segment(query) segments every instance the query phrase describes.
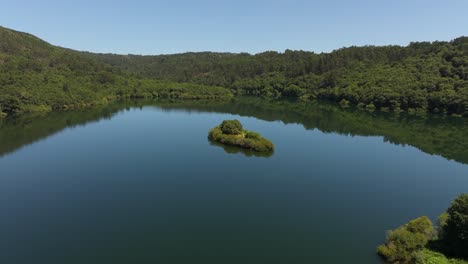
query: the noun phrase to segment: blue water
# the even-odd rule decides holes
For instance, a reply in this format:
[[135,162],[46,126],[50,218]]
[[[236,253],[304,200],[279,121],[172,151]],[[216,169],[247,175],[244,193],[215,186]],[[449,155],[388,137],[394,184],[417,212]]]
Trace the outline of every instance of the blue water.
[[[62,128],[6,153],[0,158],[0,263],[42,263],[46,264],[85,263],[298,263],[380,263],[374,248],[385,239],[385,231],[424,214],[434,220],[458,194],[468,192],[468,166],[462,162],[445,158],[443,153],[431,155],[410,144],[398,145],[383,140],[383,136],[364,136],[306,128],[300,123],[264,120],[244,111],[239,115],[232,111],[207,111],[185,107],[169,108],[155,105],[119,110],[109,117]],[[269,157],[248,156],[243,153],[228,153],[221,147],[210,144],[207,138],[208,130],[224,120],[238,118],[247,129],[259,132],[275,144],[275,153]],[[20,125],[17,130],[25,129],[26,125]]]

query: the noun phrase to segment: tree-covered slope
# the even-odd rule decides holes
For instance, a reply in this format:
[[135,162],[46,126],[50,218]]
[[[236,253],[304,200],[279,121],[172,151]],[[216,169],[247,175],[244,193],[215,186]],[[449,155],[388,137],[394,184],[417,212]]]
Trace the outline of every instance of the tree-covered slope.
[[468,115],[468,37],[462,37],[450,42],[427,42],[413,43],[406,47],[393,46],[379,47],[372,46],[343,48],[328,54],[317,54],[310,52],[288,50],[284,53],[268,52],[252,55],[246,54],[192,53],[156,56],[123,56],[104,54],[88,54],[92,57],[143,77],[174,81],[193,82],[208,85],[217,85],[231,88],[238,94],[272,97],[290,96],[306,99],[323,98],[346,102],[371,108],[389,108],[397,111],[410,109],[435,112],[443,112]]
[[181,84],[157,81],[144,78],[136,78],[130,74],[110,65],[87,56],[83,53],[51,45],[31,35],[0,27],[0,111],[4,114],[10,114],[35,111],[46,111],[57,109],[80,107],[103,103],[119,97],[163,97],[206,98],[229,97],[230,93],[227,89],[194,84]]
[[123,56],[108,54],[87,54],[92,57],[142,77],[153,78],[179,82],[191,82],[209,85],[216,85],[231,88],[238,94],[272,97],[301,97],[306,100],[317,98],[331,99],[338,102],[342,101],[371,108],[388,108],[396,111],[412,109],[422,111],[455,113],[468,115],[468,37],[461,37],[450,42],[427,42],[411,43],[408,47],[392,46],[376,47],[372,46],[343,48],[327,54],[317,54],[310,52],[288,50],[283,53],[273,52],[266,52],[254,55],[244,54],[210,53],[209,52],[154,56]]
[[237,95],[247,95],[276,98],[281,97],[298,97],[305,101],[318,98],[340,102],[344,105],[353,104],[372,110],[381,108],[397,111],[405,110],[427,112],[438,112],[468,116],[468,37],[461,37],[449,42],[424,42],[412,43],[406,47],[394,46],[377,47],[373,46],[343,48],[330,53],[317,54],[312,52],[286,50],[283,54],[270,51],[253,55],[245,53],[236,54],[207,52],[152,56],[97,54],[70,50],[53,46],[31,35],[0,27],[0,106],[2,112],[7,113],[68,108],[99,103],[118,97],[178,97],[201,98],[228,97],[231,92]]

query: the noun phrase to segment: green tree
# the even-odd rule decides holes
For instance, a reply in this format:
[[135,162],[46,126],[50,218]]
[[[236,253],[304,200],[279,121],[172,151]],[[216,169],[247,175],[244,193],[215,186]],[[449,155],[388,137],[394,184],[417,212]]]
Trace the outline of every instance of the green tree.
[[7,114],[12,114],[19,113],[21,108],[21,102],[19,98],[15,96],[9,95],[4,95],[0,97],[0,112],[3,112]]
[[451,206],[447,210],[448,217],[446,221],[446,224],[443,228],[443,240],[447,247],[448,252],[447,253],[454,256],[462,258],[468,258],[468,194],[462,194],[452,202]]
[[385,244],[381,245],[377,248],[377,253],[383,257],[388,261],[392,263],[409,263],[414,262],[415,253],[424,248],[433,234],[433,225],[429,218],[425,216],[418,218],[411,221],[405,225],[401,226],[394,230],[388,232],[387,238]]
[[305,93],[305,90],[298,86],[294,84],[290,84],[283,90],[283,94],[286,96],[291,97],[299,97]]
[[237,120],[225,120],[221,123],[220,128],[223,134],[236,135],[241,134],[243,131],[243,127],[241,123]]

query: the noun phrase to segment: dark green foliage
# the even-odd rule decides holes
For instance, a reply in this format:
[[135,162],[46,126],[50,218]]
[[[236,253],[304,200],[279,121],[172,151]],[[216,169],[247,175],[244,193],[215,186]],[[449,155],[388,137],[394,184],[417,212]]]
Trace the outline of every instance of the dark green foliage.
[[447,211],[447,216],[445,225],[442,228],[443,233],[441,237],[445,246],[447,253],[452,256],[468,259],[468,194],[463,194],[453,201],[451,205]]
[[439,238],[442,239],[445,237],[445,233],[444,228],[445,230],[448,220],[449,216],[446,211],[438,217],[437,222],[437,233]]
[[306,91],[306,90],[294,84],[289,84],[283,91],[283,95],[289,97],[299,97],[305,93]]
[[343,108],[345,108],[349,107],[350,102],[348,100],[344,99],[342,99],[339,104],[341,104],[339,105]]
[[423,216],[423,217],[418,218],[411,221],[405,225],[401,226],[394,230],[389,232],[385,244],[378,247],[377,250],[378,254],[384,257],[388,261],[394,263],[413,263],[414,261],[416,252],[423,249],[428,242],[432,238],[433,232],[432,222],[427,217]]
[[[422,263],[420,264],[458,263],[462,264],[467,262],[462,260],[448,259],[441,253],[443,253],[447,256],[462,259],[468,259],[468,194],[463,194],[456,198],[452,203],[448,210],[439,217],[437,230],[433,229],[432,222],[425,216],[415,219],[393,231],[389,231],[385,244],[378,247],[377,252],[388,261],[392,263]],[[435,252],[431,250],[440,251]]]
[[131,74],[105,63],[89,57],[84,53],[53,46],[33,36],[0,27],[0,112],[10,115],[22,113],[86,107],[105,104],[110,100],[121,98],[186,98],[197,99],[204,98],[208,99],[229,98],[233,95],[226,88],[197,84],[177,83],[146,78],[138,78]]
[[5,95],[0,97],[0,112],[9,113],[18,113],[20,110],[21,104],[20,99],[14,96],[10,95]]
[[425,216],[423,216],[411,221],[406,224],[406,229],[410,232],[416,234],[422,234],[428,239],[430,239],[433,235],[433,225],[429,218]]
[[404,110],[468,115],[468,58],[466,37],[462,37],[449,42],[430,42],[412,43],[407,47],[390,46],[382,47],[352,47],[340,49],[328,54],[317,54],[310,52],[288,50],[283,53],[267,52],[254,55],[222,53],[192,53],[158,56],[130,56],[124,57],[116,55],[88,54],[89,56],[140,76],[175,81],[193,82],[208,85],[216,85],[231,88],[238,95],[249,95],[274,98],[281,97],[324,98],[337,102],[346,100],[352,105],[363,104],[370,111],[383,108],[398,112]]
[[261,139],[261,135],[259,133],[251,131],[247,131],[245,134],[245,138],[254,139],[256,140]]
[[[157,97],[180,98],[226,98],[231,96],[231,92],[219,87],[226,87],[235,94],[275,98],[282,97],[302,98],[300,100],[323,99],[363,106],[370,111],[382,109],[398,112],[405,110],[412,112],[433,112],[468,116],[468,66],[467,37],[462,37],[449,42],[428,42],[412,43],[406,47],[393,46],[377,47],[372,46],[343,48],[327,54],[316,54],[312,52],[286,50],[284,53],[266,52],[254,55],[210,52],[154,56],[96,54],[81,52],[55,47],[31,35],[0,28],[0,96],[6,104],[1,106],[4,112],[9,114],[21,112],[79,107],[98,104],[117,98],[152,98]],[[19,109],[12,100],[5,100],[9,95],[20,100]],[[176,83],[184,83],[182,89]],[[186,83],[199,85],[192,86]]]
[[240,147],[246,149],[259,152],[274,152],[274,145],[268,140],[262,137],[257,133],[245,130],[242,130],[242,126],[238,120],[224,120],[221,125],[214,128],[210,130],[208,137],[211,140],[223,144],[227,145]]
[[417,264],[466,264],[468,263],[462,260],[451,259],[447,259],[443,254],[426,249],[424,249],[414,254],[414,263]]
[[219,127],[220,127],[221,130],[223,134],[232,135],[239,135],[243,132],[243,128],[241,123],[237,120],[224,120]]

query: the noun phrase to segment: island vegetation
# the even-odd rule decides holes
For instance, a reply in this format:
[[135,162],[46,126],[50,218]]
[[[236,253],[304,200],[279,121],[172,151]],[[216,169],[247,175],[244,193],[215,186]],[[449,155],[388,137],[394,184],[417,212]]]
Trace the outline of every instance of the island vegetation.
[[76,51],[51,45],[32,35],[0,27],[0,116],[24,113],[86,107],[103,104],[111,100],[126,98],[168,98],[225,99],[242,95],[270,98],[295,98],[306,102],[317,99],[327,99],[344,107],[355,106],[369,111],[373,110],[445,113],[456,116],[468,116],[468,37],[461,37],[449,42],[415,42],[406,47],[396,46],[377,47],[373,46],[343,48],[329,53],[316,54],[312,52],[287,50],[282,53],[270,51],[253,55],[245,53],[236,54],[207,52],[152,56],[97,54]]
[[394,230],[388,232],[387,238],[385,244],[378,246],[377,253],[391,263],[443,264],[468,264],[468,194],[463,194],[454,200],[448,210],[439,217],[436,229],[429,218],[425,216],[412,220],[406,224],[401,226]]
[[270,153],[274,151],[274,147],[273,143],[268,140],[264,138],[259,134],[255,132],[244,130],[242,124],[237,120],[224,120],[220,125],[210,130],[208,137],[211,140],[225,145],[234,146],[258,152]]

